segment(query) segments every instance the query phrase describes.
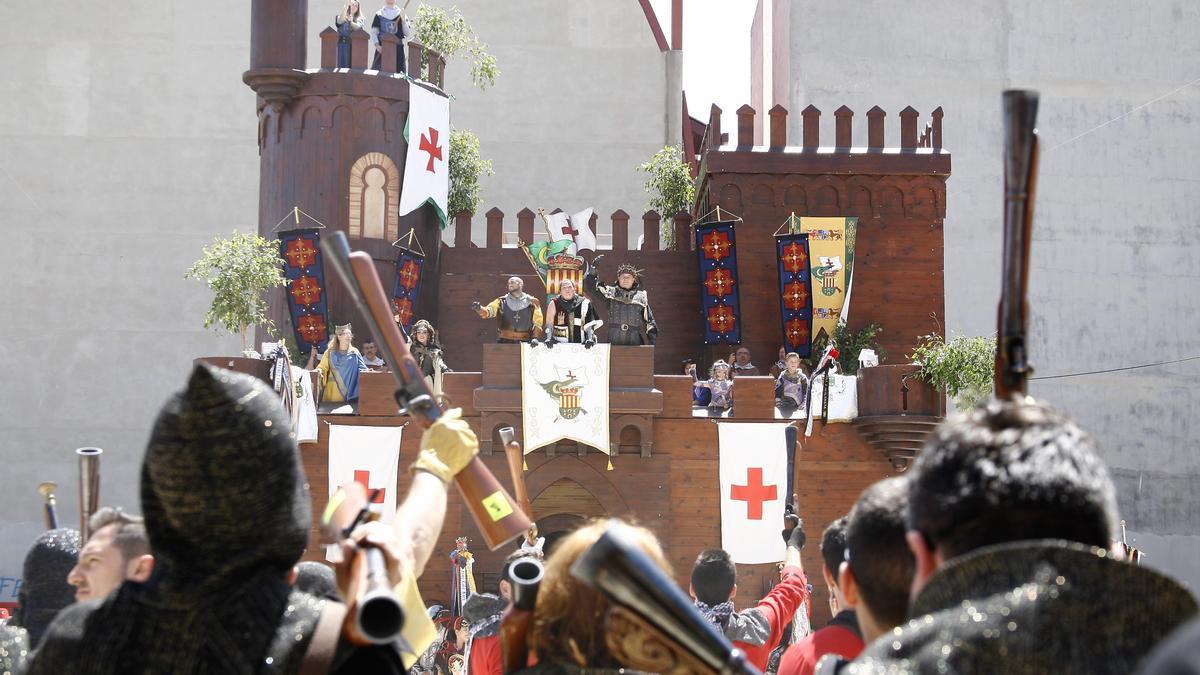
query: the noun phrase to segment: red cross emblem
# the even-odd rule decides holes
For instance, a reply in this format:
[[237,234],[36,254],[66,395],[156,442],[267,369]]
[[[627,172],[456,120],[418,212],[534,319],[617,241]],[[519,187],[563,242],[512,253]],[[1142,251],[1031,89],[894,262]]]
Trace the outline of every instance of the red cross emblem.
[[717,333],[727,333],[729,328],[735,323],[735,317],[732,311],[726,306],[721,305],[709,309],[707,316],[707,321],[711,330]]
[[727,256],[732,245],[726,233],[718,231],[714,231],[705,235],[702,239],[702,250],[704,250],[706,258],[713,259],[718,261]]
[[562,234],[567,235],[574,237],[578,235],[579,231],[574,228],[568,218],[567,223],[561,229]]
[[731,293],[735,283],[730,272],[724,269],[719,268],[707,271],[705,284],[710,294],[717,297],[722,297]]
[[415,287],[420,275],[420,267],[412,260],[405,260],[405,261],[398,273],[399,280],[400,284],[403,288],[411,290]]
[[419,150],[429,153],[429,157],[426,169],[429,172],[434,172],[434,160],[443,160],[442,150],[438,142],[439,137],[438,130],[429,126],[427,134],[422,134],[420,139]]
[[325,338],[327,334],[325,319],[321,315],[310,314],[301,317],[298,324],[298,331],[303,339],[310,344],[315,343]]
[[785,287],[784,298],[786,307],[791,310],[798,311],[805,309],[809,298],[808,291],[806,285],[798,281],[793,281]]
[[297,238],[288,242],[285,255],[290,265],[299,268],[305,268],[314,264],[316,255],[316,250],[311,241],[305,238]]
[[319,301],[321,293],[321,289],[319,284],[315,278],[308,276],[302,276],[292,282],[291,289],[291,294],[296,303],[302,305],[312,305]]
[[381,488],[375,489],[371,488],[369,484],[370,472],[363,470],[355,470],[353,473],[353,480],[363,486],[367,491],[369,496],[374,490],[375,496],[370,502],[376,504],[380,504],[384,503],[386,492],[386,488]]
[[782,259],[784,260],[786,269],[793,274],[799,274],[807,263],[807,256],[802,246],[793,241],[784,250]]
[[731,485],[730,499],[741,501],[745,501],[747,505],[747,520],[763,520],[763,506],[765,502],[773,501],[778,498],[777,485],[763,485],[763,469],[758,467],[747,468],[747,485]]

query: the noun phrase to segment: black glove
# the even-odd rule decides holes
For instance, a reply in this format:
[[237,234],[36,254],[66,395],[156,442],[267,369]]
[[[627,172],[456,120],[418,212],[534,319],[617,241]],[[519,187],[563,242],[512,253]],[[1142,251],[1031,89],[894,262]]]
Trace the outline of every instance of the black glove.
[[553,337],[548,336],[545,340],[544,343],[547,348],[554,348],[556,341]]
[[603,253],[602,254],[596,255],[592,258],[591,265],[592,268],[598,268],[599,264],[604,257]]
[[781,533],[783,538],[788,546],[802,549],[806,542],[806,534],[803,528],[803,522],[796,514],[787,514],[785,517],[785,528]]
[[590,349],[596,345],[596,339],[593,337],[585,339],[584,344],[585,349]]
[[534,337],[529,340],[529,344],[531,347],[535,347],[542,343],[536,337]]
[[652,326],[647,332],[647,341],[649,345],[655,345],[657,340],[658,330],[656,326]]

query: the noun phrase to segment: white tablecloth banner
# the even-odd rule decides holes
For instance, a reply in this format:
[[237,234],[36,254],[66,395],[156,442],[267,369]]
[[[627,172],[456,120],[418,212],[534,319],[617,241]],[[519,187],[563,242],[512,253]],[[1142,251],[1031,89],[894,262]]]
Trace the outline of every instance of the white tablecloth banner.
[[730,553],[734,563],[754,564],[779,562],[784,559],[785,545],[781,537],[787,490],[787,457],[785,431],[788,424],[772,423],[718,423],[720,496],[721,502],[721,547]]

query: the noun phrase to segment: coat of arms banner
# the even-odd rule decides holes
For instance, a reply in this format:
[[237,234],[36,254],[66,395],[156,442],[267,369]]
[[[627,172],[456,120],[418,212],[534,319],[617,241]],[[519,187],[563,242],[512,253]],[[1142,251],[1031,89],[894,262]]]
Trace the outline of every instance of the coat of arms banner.
[[331,331],[329,326],[319,229],[307,228],[279,232],[280,253],[284,262],[283,273],[287,281],[286,294],[290,317],[299,353],[305,355],[325,344]]
[[525,454],[562,440],[573,440],[596,449],[610,455],[609,414],[609,345],[597,345],[589,349],[579,344],[560,344],[551,348],[521,344],[522,394],[524,449]]
[[737,344],[741,343],[740,301],[738,287],[739,281],[734,227],[735,221],[701,223],[695,227],[695,248],[698,260],[701,300],[704,316],[704,341],[705,345],[726,344]]

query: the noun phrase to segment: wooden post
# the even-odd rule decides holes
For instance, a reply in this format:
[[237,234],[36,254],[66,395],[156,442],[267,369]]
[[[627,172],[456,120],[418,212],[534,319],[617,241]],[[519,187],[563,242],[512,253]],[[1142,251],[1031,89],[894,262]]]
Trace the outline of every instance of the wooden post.
[[866,114],[868,121],[868,149],[883,149],[885,140],[884,132],[886,112],[878,106],[873,106]]
[[844,105],[835,110],[835,147],[840,148],[848,148],[852,147],[852,120],[854,112]]
[[331,27],[327,27],[320,32],[321,48],[321,69],[333,69],[337,67],[338,31]]
[[518,239],[525,244],[529,244],[533,242],[536,213],[526,207],[517,213],[518,227]]
[[942,126],[943,110],[939,105],[932,113],[932,147],[935,149],[942,149]]
[[770,148],[778,150],[787,146],[787,135],[786,130],[788,111],[781,104],[777,104],[768,111],[770,123]]
[[644,234],[643,251],[660,251],[660,228],[661,216],[655,211],[651,210],[646,212],[643,216]]
[[396,73],[398,69],[397,48],[401,40],[395,34],[381,34],[379,37],[381,48],[381,61],[380,72],[389,73]]
[[498,207],[494,207],[486,212],[486,240],[485,247],[489,249],[500,249],[503,245],[503,222],[504,214]]
[[351,33],[350,37],[351,45],[351,59],[350,68],[362,70],[368,68],[373,55],[370,51],[369,36],[367,32],[359,29],[354,29]]
[[415,78],[420,76],[421,70],[423,46],[420,42],[414,39],[410,39],[407,46],[406,71],[409,75]]
[[436,68],[436,73],[431,77],[431,81],[439,88],[443,88],[444,84],[444,73],[446,61],[442,55],[432,51],[431,66],[431,70]]
[[821,111],[810,103],[801,113],[802,119],[802,145],[804,149],[814,149],[818,148],[820,144],[819,137],[820,132],[819,125]]
[[612,251],[625,251],[629,250],[629,234],[628,227],[629,215],[624,211],[619,209],[611,215],[613,236],[612,245]]
[[692,245],[691,236],[691,216],[686,212],[681,211],[675,215],[673,219],[674,235],[674,251],[691,250]]
[[458,248],[468,248],[471,246],[472,214],[467,212],[456,214],[455,219],[454,247]]
[[708,146],[720,146],[722,141],[721,126],[721,117],[722,111],[716,104],[712,104],[710,111],[710,117],[708,131]]
[[755,109],[746,103],[736,111],[738,128],[737,137],[737,144],[739,148],[744,147],[750,147],[754,145],[754,121],[756,113]]
[[919,113],[912,106],[908,106],[899,113],[901,121],[901,149],[913,149],[917,147],[917,125]]

